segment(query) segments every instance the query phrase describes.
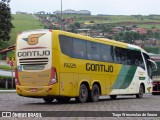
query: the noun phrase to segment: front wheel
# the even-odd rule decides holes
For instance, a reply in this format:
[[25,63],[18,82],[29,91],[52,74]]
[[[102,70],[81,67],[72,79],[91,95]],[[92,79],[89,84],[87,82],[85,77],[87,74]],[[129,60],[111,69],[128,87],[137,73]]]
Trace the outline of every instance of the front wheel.
[[79,96],[75,98],[77,102],[84,103],[87,101],[88,95],[88,89],[86,85],[84,84],[82,84],[80,85]]
[[144,89],[142,85],[140,85],[139,92],[140,93],[136,94],[136,98],[143,98]]
[[48,103],[53,103],[51,102],[55,99],[52,97],[44,97],[43,100]]

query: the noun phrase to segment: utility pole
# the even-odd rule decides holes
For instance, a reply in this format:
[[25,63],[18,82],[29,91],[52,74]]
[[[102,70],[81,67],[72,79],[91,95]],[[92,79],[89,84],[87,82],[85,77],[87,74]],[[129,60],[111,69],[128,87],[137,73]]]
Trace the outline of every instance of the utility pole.
[[61,1],[61,30],[63,30],[62,21],[62,0]]

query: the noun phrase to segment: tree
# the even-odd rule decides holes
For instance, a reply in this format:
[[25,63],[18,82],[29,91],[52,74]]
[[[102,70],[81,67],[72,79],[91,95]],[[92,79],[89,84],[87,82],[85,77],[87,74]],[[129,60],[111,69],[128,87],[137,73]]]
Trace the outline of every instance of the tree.
[[80,28],[80,23],[79,22],[75,22],[74,24],[77,29]]
[[68,28],[70,29],[70,32],[76,33],[77,32],[76,27],[74,24],[69,24]]
[[10,33],[12,28],[14,28],[14,27],[11,22],[12,19],[13,21],[13,16],[12,18],[11,13],[9,5],[10,0],[1,0],[0,3],[0,44],[2,44],[2,41],[8,41],[10,38]]

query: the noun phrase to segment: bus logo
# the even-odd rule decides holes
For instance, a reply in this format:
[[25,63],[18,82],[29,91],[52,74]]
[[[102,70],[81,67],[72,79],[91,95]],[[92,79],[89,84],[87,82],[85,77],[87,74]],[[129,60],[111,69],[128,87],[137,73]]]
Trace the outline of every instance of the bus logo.
[[27,37],[29,38],[23,38],[24,41],[25,39],[26,43],[27,41],[29,45],[36,45],[38,42],[38,38],[44,35],[44,33],[39,33],[41,34],[32,34]]

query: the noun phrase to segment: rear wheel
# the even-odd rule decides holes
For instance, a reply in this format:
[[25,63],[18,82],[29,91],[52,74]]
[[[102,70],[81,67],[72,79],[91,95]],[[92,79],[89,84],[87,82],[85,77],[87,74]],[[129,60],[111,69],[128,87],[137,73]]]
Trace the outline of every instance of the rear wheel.
[[144,89],[142,85],[141,84],[139,88],[139,92],[140,93],[136,94],[136,98],[143,98]]
[[69,97],[58,97],[56,98],[57,102],[64,103],[69,102],[71,98]]
[[88,95],[88,89],[86,85],[84,84],[82,84],[80,85],[79,96],[75,98],[77,102],[84,103],[87,101]]
[[96,84],[94,84],[91,91],[90,96],[90,100],[93,102],[97,102],[99,99],[100,93],[99,86]]
[[114,100],[117,98],[117,95],[110,95],[110,97],[113,101]]
[[44,97],[43,100],[48,103],[53,103],[51,102],[55,99],[52,97]]

